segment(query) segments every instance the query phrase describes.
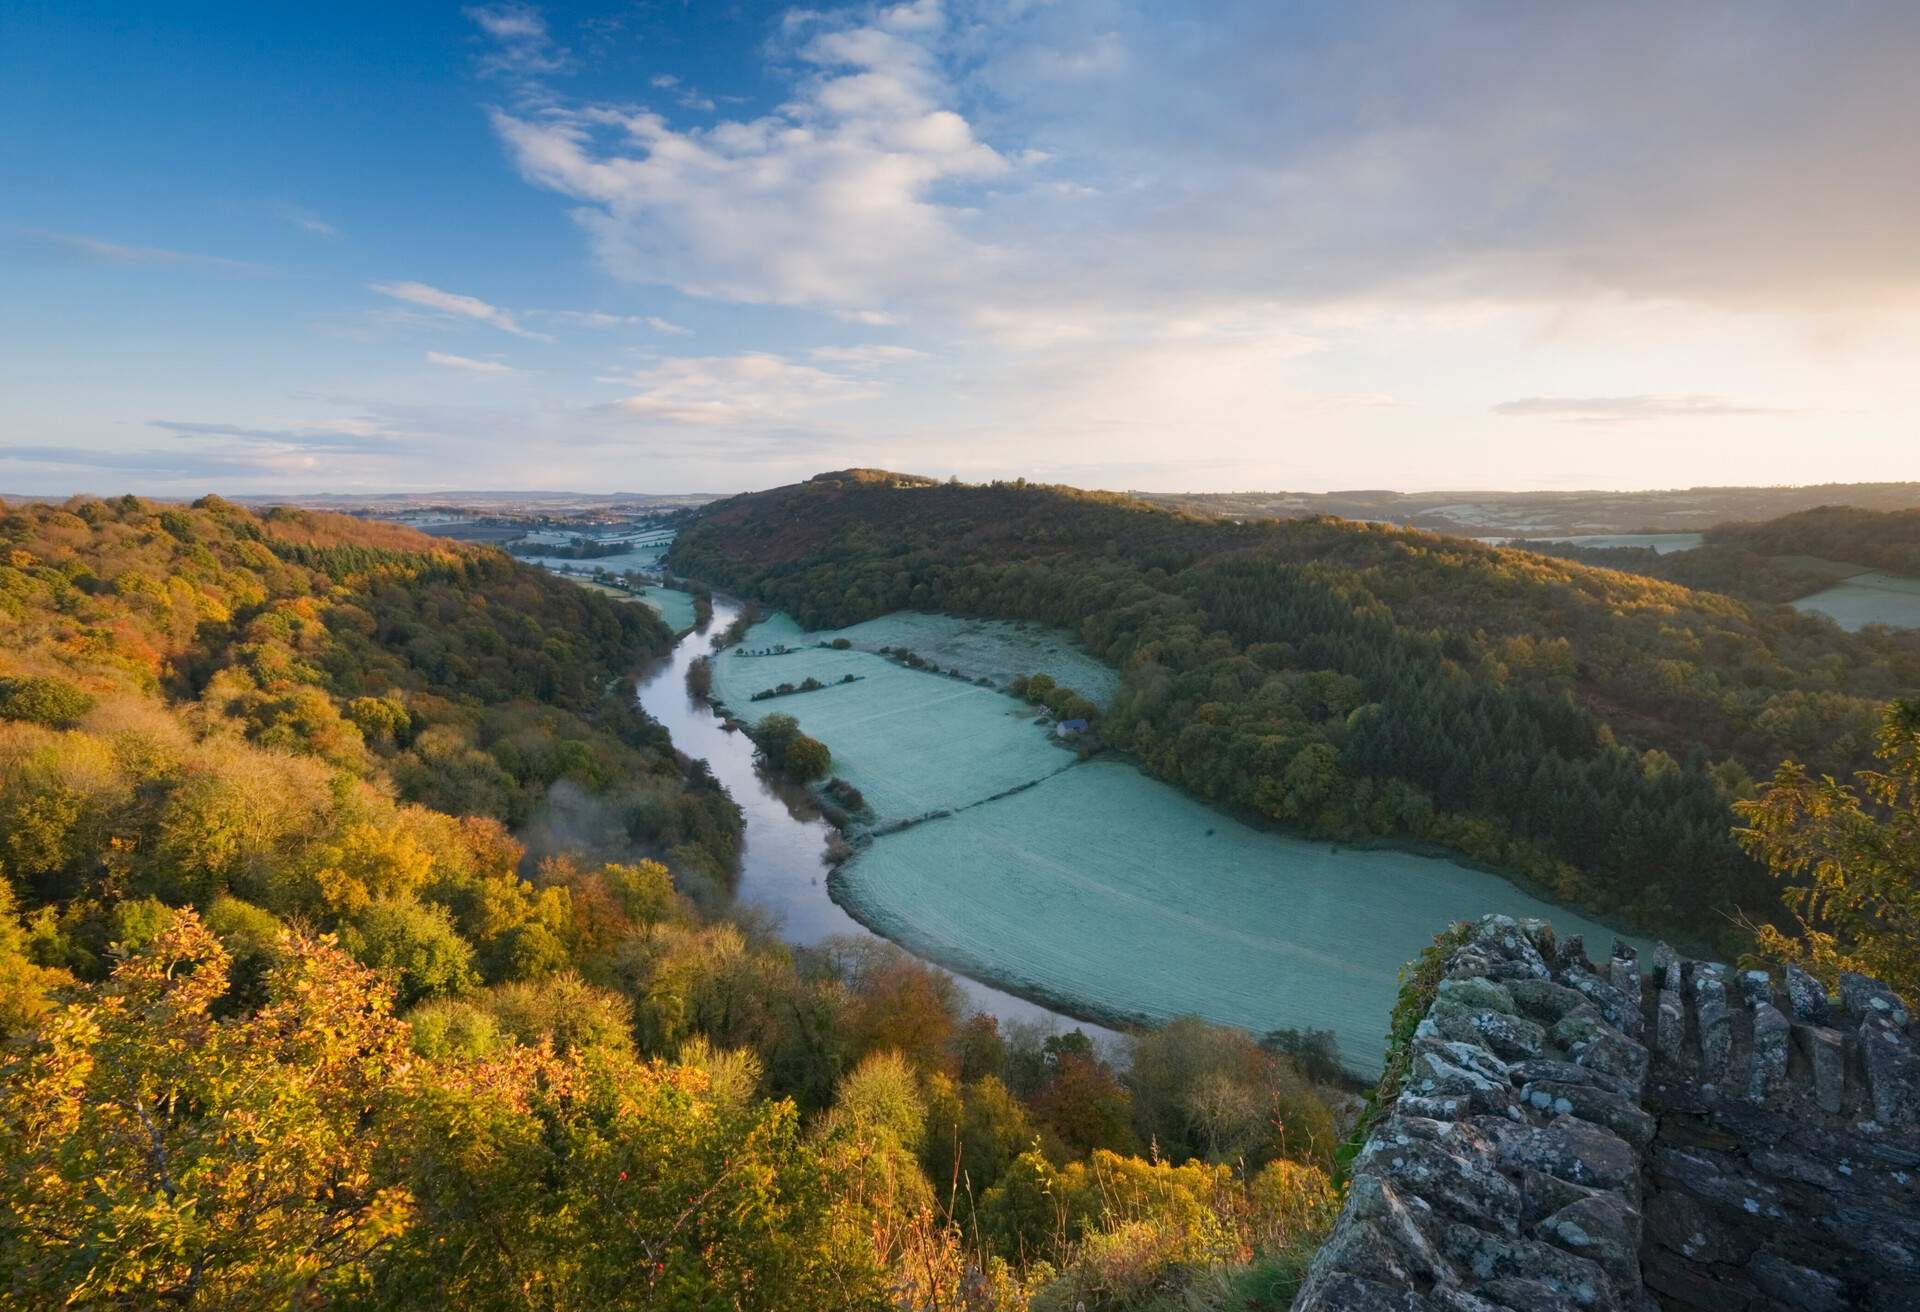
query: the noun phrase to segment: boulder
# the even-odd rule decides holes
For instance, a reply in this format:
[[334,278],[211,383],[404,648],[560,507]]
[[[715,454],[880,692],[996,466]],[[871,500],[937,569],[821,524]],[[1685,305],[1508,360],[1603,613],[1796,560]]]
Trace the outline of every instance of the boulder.
[[1825,987],[1813,976],[1797,965],[1790,963],[1784,967],[1785,986],[1794,1019],[1813,1025],[1825,1025],[1829,1019],[1830,1005]]
[[1752,1102],[1767,1102],[1779,1093],[1786,1081],[1788,1062],[1788,1048],[1791,1029],[1789,1022],[1770,1001],[1759,1001],[1754,1005],[1751,1051],[1746,1097]]
[[1540,1222],[1534,1229],[1538,1238],[1598,1264],[1621,1290],[1635,1289],[1639,1283],[1641,1217],[1621,1196],[1598,1192],[1562,1208]]

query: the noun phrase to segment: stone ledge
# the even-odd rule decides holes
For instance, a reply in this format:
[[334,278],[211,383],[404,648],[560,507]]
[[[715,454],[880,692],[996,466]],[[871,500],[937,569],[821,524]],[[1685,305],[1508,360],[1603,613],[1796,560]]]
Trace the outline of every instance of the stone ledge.
[[1294,1303],[1295,1312],[1496,1312],[1639,1312],[1658,1307],[1710,1311],[1920,1307],[1920,1075],[1912,1017],[1901,999],[1870,979],[1846,976],[1838,999],[1793,967],[1778,990],[1767,974],[1684,960],[1662,944],[1646,977],[1632,948],[1616,940],[1604,964],[1590,962],[1578,937],[1556,943],[1550,925],[1488,916],[1447,957],[1433,1003],[1412,1037],[1408,1074],[1392,1106],[1356,1156],[1346,1205]]

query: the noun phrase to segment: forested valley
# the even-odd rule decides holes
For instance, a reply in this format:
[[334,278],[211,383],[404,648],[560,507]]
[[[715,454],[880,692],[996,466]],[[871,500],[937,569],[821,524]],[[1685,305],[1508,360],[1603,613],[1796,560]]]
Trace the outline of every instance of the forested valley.
[[185,508],[127,498],[10,506],[0,516],[0,1283],[9,1307],[883,1308],[1282,1307],[1337,1204],[1335,1158],[1348,1098],[1320,1037],[1254,1036],[1187,1021],[1128,1038],[1121,1070],[1079,1032],[1048,1033],[970,1014],[953,979],[881,944],[844,942],[798,951],[726,902],[742,834],[738,809],[701,764],[684,760],[634,703],[632,674],[672,642],[652,613],[516,563],[499,552],[333,515],[243,509],[209,496]]
[[789,612],[812,629],[855,623],[902,607],[1062,624],[1125,676],[1100,734],[1156,775],[1221,804],[1318,837],[1421,842],[1484,862],[1568,902],[1655,930],[1738,948],[1780,911],[1780,886],[1732,837],[1730,808],[1789,757],[1818,774],[1844,775],[1869,763],[1885,703],[1920,686],[1920,633],[1844,632],[1823,618],[1662,580],[1426,533],[1329,518],[1239,523],[1193,517],[1112,495],[1015,482],[970,486],[856,469],[716,503],[694,514],[670,553],[673,568]]

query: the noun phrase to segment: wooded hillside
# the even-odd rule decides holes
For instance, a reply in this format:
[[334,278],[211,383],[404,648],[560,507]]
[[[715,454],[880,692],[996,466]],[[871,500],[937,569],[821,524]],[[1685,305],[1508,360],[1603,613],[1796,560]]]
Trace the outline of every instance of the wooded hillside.
[[853,470],[717,503],[695,514],[670,555],[674,569],[786,609],[811,627],[840,626],[904,607],[1064,624],[1126,676],[1102,732],[1160,776],[1201,795],[1325,837],[1387,835],[1432,842],[1503,867],[1587,908],[1711,937],[1726,933],[1732,911],[1773,915],[1778,893],[1729,838],[1729,805],[1786,756],[1841,773],[1868,759],[1881,703],[1920,684],[1920,636],[1843,634],[1823,619],[1633,575],[1447,537],[1329,518],[1241,524],[1190,517],[1118,496],[1020,483],[967,486]]

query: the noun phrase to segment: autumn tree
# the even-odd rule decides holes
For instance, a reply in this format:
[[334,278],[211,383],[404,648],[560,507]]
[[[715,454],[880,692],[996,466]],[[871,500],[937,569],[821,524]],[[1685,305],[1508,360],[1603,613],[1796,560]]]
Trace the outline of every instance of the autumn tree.
[[1831,983],[1840,971],[1855,971],[1878,978],[1909,997],[1920,996],[1920,702],[1896,701],[1887,708],[1878,734],[1876,754],[1884,768],[1857,772],[1851,786],[1826,775],[1816,778],[1797,762],[1783,762],[1759,797],[1734,804],[1745,825],[1734,831],[1739,842],[1779,877],[1793,880],[1782,896],[1799,932],[1791,935],[1770,924],[1757,925],[1757,943],[1763,955],[1800,964]]
[[266,1004],[250,1017],[220,1022],[212,1008],[228,987],[228,953],[191,912],[182,912],[89,997],[44,1016],[36,1041],[0,1065],[0,1262],[22,1307],[203,1305],[236,1308],[317,1307],[365,1282],[368,1260],[407,1226],[412,1210],[407,1189],[382,1182],[379,1165],[391,1114],[411,1082],[404,1027],[389,1014],[387,988],[328,942],[289,937],[266,981]]

